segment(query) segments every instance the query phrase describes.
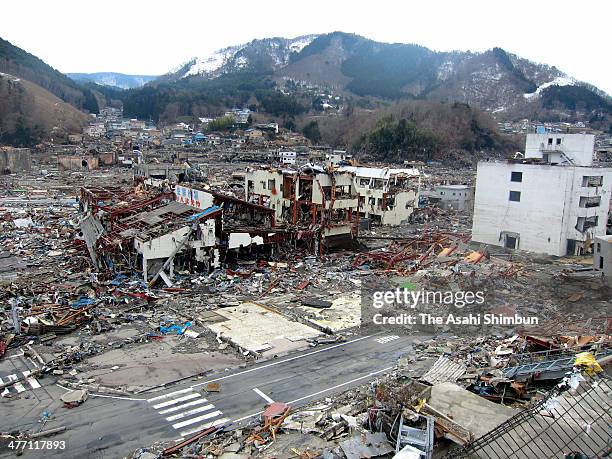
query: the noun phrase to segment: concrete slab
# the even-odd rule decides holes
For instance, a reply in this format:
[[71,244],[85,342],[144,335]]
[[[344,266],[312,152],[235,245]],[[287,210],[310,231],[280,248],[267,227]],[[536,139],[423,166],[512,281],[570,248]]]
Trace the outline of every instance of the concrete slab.
[[464,389],[456,384],[447,382],[433,386],[431,389],[431,398],[427,402],[431,407],[449,417],[456,423],[473,433],[475,438],[480,437],[519,412],[519,411],[490,401]]
[[301,306],[301,309],[311,315],[310,320],[319,327],[325,328],[335,332],[359,326],[361,323],[361,296],[359,292],[355,292],[350,294],[341,296],[333,300],[331,308],[322,309],[304,306]]
[[309,345],[307,340],[322,335],[321,332],[296,321],[292,321],[266,307],[253,303],[244,303],[237,307],[220,309],[215,312],[228,319],[224,321],[207,325],[209,329],[243,349],[269,357],[307,348]]

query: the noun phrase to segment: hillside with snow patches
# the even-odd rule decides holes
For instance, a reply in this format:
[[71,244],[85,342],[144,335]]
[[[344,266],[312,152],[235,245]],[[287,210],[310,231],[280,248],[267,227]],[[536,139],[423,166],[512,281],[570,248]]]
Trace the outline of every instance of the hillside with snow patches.
[[[364,97],[371,96],[389,99],[412,98],[468,103],[497,114],[517,116],[540,109],[544,103],[549,109],[559,107],[562,112],[568,103],[573,106],[580,105],[576,94],[593,93],[594,105],[608,108],[609,96],[593,87],[580,82],[552,66],[536,63],[498,48],[479,53],[457,51],[449,52],[436,52],[418,45],[380,43],[357,35],[340,32],[327,34],[302,36],[290,39],[279,37],[255,40],[241,45],[227,47],[208,55],[194,58],[160,78],[158,82],[174,82],[190,78],[212,79],[239,72],[249,72],[269,75],[278,81],[289,79],[305,83],[330,87],[345,93]],[[580,87],[580,91],[565,91],[563,87]]]
[[174,69],[164,76],[167,80],[174,81],[191,76],[201,76],[209,78],[217,77],[223,74],[247,69],[256,70],[277,70],[288,64],[291,55],[298,53],[315,39],[318,35],[307,35],[289,39],[278,37],[252,41],[245,44],[227,47],[216,51],[209,55],[194,58]]

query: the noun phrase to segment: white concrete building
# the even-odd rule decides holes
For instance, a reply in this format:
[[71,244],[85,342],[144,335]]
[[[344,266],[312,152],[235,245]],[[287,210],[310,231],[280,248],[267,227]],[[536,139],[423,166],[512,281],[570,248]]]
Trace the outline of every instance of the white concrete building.
[[473,202],[474,193],[473,192],[473,188],[467,185],[439,185],[434,188],[436,198],[439,199],[439,206],[444,209],[458,211],[466,211],[471,209]]
[[296,164],[297,160],[297,152],[293,151],[281,151],[279,152],[279,156],[280,162],[284,165],[292,165]]
[[[561,136],[560,148],[548,157],[549,163],[543,156],[539,162],[536,156],[505,162],[482,162],[478,163],[472,236],[473,241],[504,247],[560,256],[591,253],[593,237],[605,234],[610,204],[610,196],[612,184],[612,169],[591,167],[593,150],[587,162],[585,149],[592,148],[592,140],[582,134],[551,135],[553,148],[557,146],[556,138]],[[532,145],[535,138],[539,143],[540,137],[548,139],[549,134],[528,135],[528,144]],[[562,164],[550,164],[552,157],[563,159]],[[563,150],[563,145],[570,145],[571,149]],[[537,154],[532,147],[529,154]],[[537,148],[544,156],[544,150]]]
[[408,169],[376,168],[352,166],[341,166],[336,170],[354,173],[354,184],[359,197],[359,209],[362,216],[378,222],[383,225],[399,225],[403,222],[408,220],[414,210],[418,205],[418,196],[420,181],[420,172],[416,169]]
[[593,263],[594,269],[602,272],[605,280],[608,285],[612,286],[612,235],[605,236],[599,236],[594,239],[594,258]]
[[347,153],[345,150],[333,150],[332,153],[325,153],[325,160],[326,164],[332,164],[336,165],[342,162],[352,160],[352,155]]
[[595,135],[589,134],[564,134],[548,132],[546,133],[529,133],[526,137],[525,158],[537,158],[542,159],[545,163],[580,166],[591,166],[593,157]]

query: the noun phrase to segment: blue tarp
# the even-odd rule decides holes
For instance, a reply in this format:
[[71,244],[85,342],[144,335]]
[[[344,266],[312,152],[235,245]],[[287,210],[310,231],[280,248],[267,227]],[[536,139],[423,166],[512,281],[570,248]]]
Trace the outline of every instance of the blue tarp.
[[187,218],[188,221],[193,221],[206,216],[217,211],[221,209],[221,207],[217,206],[212,206],[201,212]]
[[171,333],[176,331],[177,335],[182,335],[191,324],[191,322],[186,322],[184,326],[173,324],[169,326],[160,326],[159,329],[161,333],[166,334]]
[[80,297],[79,299],[71,304],[71,307],[75,309],[79,309],[85,306],[96,303],[95,302],[95,300],[88,297]]

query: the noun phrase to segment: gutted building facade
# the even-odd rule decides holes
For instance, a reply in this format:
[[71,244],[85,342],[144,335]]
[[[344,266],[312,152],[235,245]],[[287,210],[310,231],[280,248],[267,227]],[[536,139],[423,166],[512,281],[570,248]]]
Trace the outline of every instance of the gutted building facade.
[[245,177],[245,197],[248,202],[273,209],[276,221],[281,226],[315,234],[325,246],[343,240],[350,240],[356,234],[359,215],[358,211],[359,201],[354,185],[354,174],[347,171],[327,171],[319,166],[307,165],[296,170],[270,169],[248,170]]
[[418,204],[418,197],[420,182],[420,172],[416,169],[375,168],[352,166],[341,166],[337,170],[353,174],[354,187],[359,197],[359,211],[362,217],[370,219],[374,222],[384,225],[399,225],[409,219]]

